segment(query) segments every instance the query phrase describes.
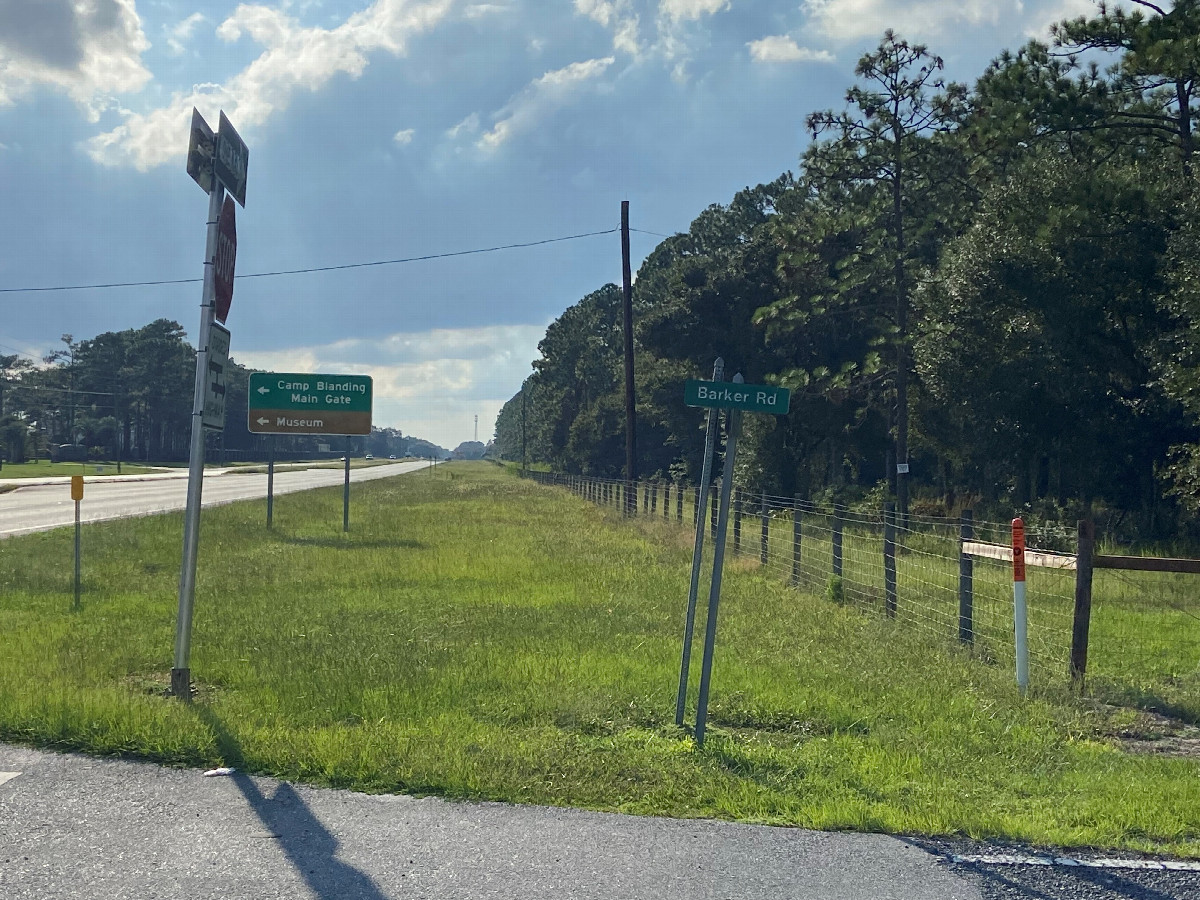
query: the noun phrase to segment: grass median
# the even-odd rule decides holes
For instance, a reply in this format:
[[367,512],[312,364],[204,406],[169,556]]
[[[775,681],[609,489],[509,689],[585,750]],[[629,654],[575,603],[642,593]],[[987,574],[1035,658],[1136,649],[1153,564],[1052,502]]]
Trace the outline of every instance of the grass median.
[[[747,559],[729,563],[721,608],[708,740],[701,751],[673,720],[691,532],[655,519],[628,523],[561,490],[541,487],[488,464],[455,464],[353,487],[350,534],[341,534],[341,487],[277,497],[274,530],[265,530],[263,502],[241,503],[204,511],[191,664],[199,694],[190,706],[163,696],[171,664],[182,517],[175,515],[90,525],[85,531],[83,608],[72,612],[71,529],[0,541],[0,738],[65,749],[133,755],[175,764],[217,765],[349,788],[843,829],[1010,838],[1066,846],[1092,846],[1200,855],[1200,762],[1128,753],[1109,735],[1121,714],[1090,709],[1061,694],[1018,698],[1009,672],[952,650],[932,649],[921,633],[788,588]],[[698,677],[702,614],[692,672]]]

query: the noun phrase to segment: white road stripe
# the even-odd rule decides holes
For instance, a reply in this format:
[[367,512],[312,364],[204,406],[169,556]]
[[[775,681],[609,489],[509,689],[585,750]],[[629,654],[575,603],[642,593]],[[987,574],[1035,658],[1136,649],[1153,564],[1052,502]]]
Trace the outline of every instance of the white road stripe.
[[16,777],[22,773],[16,772],[6,772],[0,771],[0,786]]
[[1105,858],[1097,859],[1080,859],[1065,857],[1001,854],[984,854],[982,855],[953,855],[952,860],[956,863],[968,863],[992,865],[1020,865],[1078,867],[1119,869],[1189,871],[1200,872],[1200,861]]

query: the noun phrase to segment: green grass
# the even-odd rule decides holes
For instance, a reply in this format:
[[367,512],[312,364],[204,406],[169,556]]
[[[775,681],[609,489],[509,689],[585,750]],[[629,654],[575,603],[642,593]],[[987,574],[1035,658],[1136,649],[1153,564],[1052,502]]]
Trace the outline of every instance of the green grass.
[[[42,478],[56,476],[83,475],[87,477],[110,475],[117,475],[117,463],[98,461],[85,463],[73,462],[51,462],[43,460],[35,462],[15,463],[6,462],[0,470],[0,480],[24,478]],[[141,466],[123,462],[121,466],[121,474],[144,474],[161,470],[151,467]]]
[[[0,541],[0,738],[42,745],[205,766],[219,764],[341,787],[844,829],[1011,838],[1067,846],[1094,846],[1200,855],[1200,770],[1194,760],[1130,756],[1108,737],[1115,720],[1054,690],[1019,699],[1008,669],[931,640],[921,629],[824,599],[825,586],[797,593],[752,559],[734,559],[727,568],[720,615],[708,739],[702,751],[673,720],[691,532],[646,516],[631,524],[560,489],[544,488],[489,464],[458,464],[354,487],[350,535],[341,534],[341,488],[277,497],[274,532],[265,531],[262,501],[204,511],[192,662],[200,693],[190,707],[163,696],[171,663],[182,518],[178,515],[100,524],[85,529],[83,609],[71,612],[71,529]],[[699,676],[702,614],[692,672]]]

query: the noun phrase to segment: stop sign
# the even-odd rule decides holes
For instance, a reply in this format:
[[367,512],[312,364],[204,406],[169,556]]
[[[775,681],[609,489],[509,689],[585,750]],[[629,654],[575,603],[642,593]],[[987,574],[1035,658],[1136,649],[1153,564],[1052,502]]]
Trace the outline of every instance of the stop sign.
[[224,324],[232,302],[237,244],[234,200],[227,196],[218,219],[218,231],[216,251],[214,260],[215,318]]

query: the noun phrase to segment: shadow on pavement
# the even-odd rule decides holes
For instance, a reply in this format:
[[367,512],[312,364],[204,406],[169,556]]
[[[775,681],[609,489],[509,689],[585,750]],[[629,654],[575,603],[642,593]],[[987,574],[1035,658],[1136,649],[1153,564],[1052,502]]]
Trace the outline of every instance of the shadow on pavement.
[[[272,796],[266,796],[252,778],[238,770],[230,777],[265,828],[276,839],[281,850],[312,891],[322,900],[387,900],[386,896],[368,875],[336,858],[338,841],[312,812],[290,784],[280,783]],[[244,763],[239,745],[211,709],[196,707],[198,715],[211,729],[226,765],[240,769]]]

